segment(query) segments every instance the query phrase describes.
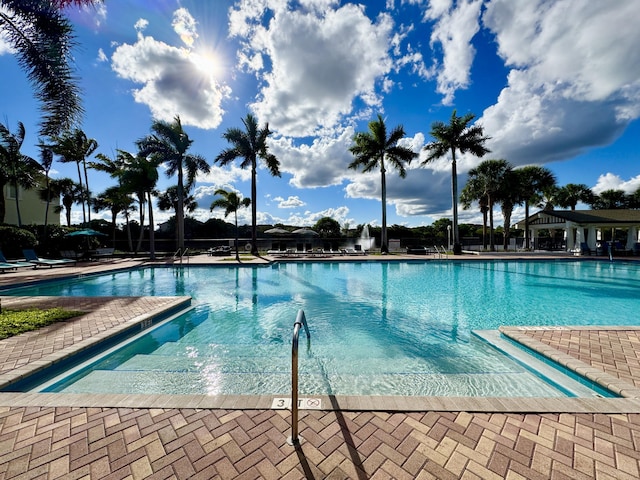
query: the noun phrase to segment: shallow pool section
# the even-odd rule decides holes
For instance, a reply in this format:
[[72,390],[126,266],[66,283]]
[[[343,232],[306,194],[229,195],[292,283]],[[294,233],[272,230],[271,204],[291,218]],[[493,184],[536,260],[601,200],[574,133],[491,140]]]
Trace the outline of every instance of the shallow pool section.
[[291,333],[298,308],[305,311],[312,336],[310,350],[300,341],[300,394],[471,396],[569,396],[575,393],[552,383],[471,334],[475,330],[497,329],[501,325],[551,325],[634,324],[640,301],[637,294],[640,279],[636,265],[598,262],[446,262],[416,263],[290,263],[256,267],[228,267],[148,268],[20,290],[11,293],[26,295],[193,295],[196,309],[158,327],[68,379],[59,379],[46,385],[47,391],[99,393],[286,394],[290,393]]

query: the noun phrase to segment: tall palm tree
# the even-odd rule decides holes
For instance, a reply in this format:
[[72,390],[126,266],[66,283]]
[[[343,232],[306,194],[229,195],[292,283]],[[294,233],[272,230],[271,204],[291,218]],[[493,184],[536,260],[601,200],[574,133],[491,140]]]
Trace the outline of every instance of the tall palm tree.
[[[16,208],[18,227],[22,226],[19,197],[18,198],[19,188],[30,189],[37,185],[42,167],[36,160],[20,151],[24,142],[26,131],[22,122],[18,122],[18,127],[16,132],[12,133],[6,125],[0,123],[0,168],[2,171],[0,174],[0,188],[3,189],[6,184],[12,185],[16,193]],[[0,214],[0,222],[4,222],[5,210],[4,192],[1,197],[3,197]]]
[[225,189],[217,189],[213,194],[218,195],[222,197],[213,201],[210,207],[210,211],[216,208],[225,208],[225,219],[230,213],[234,213],[236,261],[240,261],[238,244],[238,227],[237,212],[240,207],[247,207],[251,204],[251,200],[248,198],[241,198],[237,193],[224,190]]
[[187,184],[192,185],[199,172],[208,173],[211,169],[203,157],[187,153],[193,142],[184,130],[181,124],[180,118],[177,114],[171,123],[159,120],[154,121],[151,126],[152,134],[136,142],[141,156],[150,158],[159,164],[165,162],[167,166],[166,175],[171,177],[177,174],[177,203],[176,210],[177,232],[177,248],[184,253],[184,209],[185,187],[185,169],[187,173]]
[[428,157],[423,161],[422,165],[447,155],[451,153],[452,175],[452,207],[454,254],[461,254],[461,248],[458,225],[458,212],[457,173],[456,152],[463,154],[468,152],[480,158],[490,151],[483,145],[490,137],[483,136],[483,128],[478,125],[468,126],[475,117],[471,112],[459,118],[454,109],[448,125],[440,121],[432,123],[430,134],[435,140],[424,147],[429,153]]
[[519,178],[519,189],[521,193],[521,198],[525,206],[525,247],[528,251],[530,247],[529,216],[529,210],[530,204],[540,202],[542,193],[546,189],[556,185],[556,177],[550,170],[544,167],[536,166],[528,166],[517,169],[517,173]]
[[500,205],[503,218],[503,227],[504,231],[503,240],[503,250],[508,251],[511,223],[511,218],[515,205],[520,204],[522,200],[520,189],[519,178],[517,170],[510,170],[506,171],[502,181],[498,192],[496,192],[496,200]]
[[574,211],[578,202],[582,202],[587,204],[591,204],[594,198],[594,195],[591,189],[585,184],[574,184],[570,183],[558,188],[557,203],[560,207],[569,208]]
[[1,0],[0,6],[0,31],[6,40],[16,53],[17,60],[35,89],[35,95],[42,105],[43,118],[40,131],[42,137],[56,136],[62,131],[69,128],[78,121],[82,113],[79,88],[74,77],[72,48],[75,42],[71,23],[64,15],[62,9],[69,4],[88,5],[100,2],[88,0],[35,0],[31,1],[17,0]]
[[622,190],[614,189],[610,189],[601,192],[599,195],[594,196],[592,203],[592,208],[600,210],[605,209],[621,209],[628,208],[630,197]]
[[495,251],[494,236],[493,211],[496,197],[500,189],[505,176],[513,168],[510,163],[503,159],[490,159],[483,162],[468,172],[469,178],[467,185],[471,185],[476,195],[476,200],[480,200],[485,199],[489,217],[490,228],[489,226],[490,247],[491,251]]
[[260,130],[256,117],[248,113],[246,118],[242,120],[245,130],[238,128],[230,128],[223,134],[223,138],[232,145],[217,155],[214,162],[223,166],[241,157],[240,169],[251,168],[251,195],[252,217],[252,255],[258,255],[257,242],[257,188],[256,183],[258,159],[262,159],[273,176],[281,177],[279,168],[280,164],[277,158],[268,151],[267,139],[271,133],[267,122]]
[[53,198],[50,191],[50,170],[52,166],[54,157],[53,151],[49,148],[42,144],[40,144],[40,161],[45,177],[45,184],[44,189],[46,193],[44,200],[46,205],[45,206],[44,226],[43,233],[43,238],[47,238],[48,218],[51,199]]
[[357,169],[362,166],[362,170],[365,174],[379,167],[381,178],[382,226],[381,235],[381,252],[384,254],[388,253],[386,207],[386,163],[397,169],[401,179],[406,177],[405,163],[409,164],[418,154],[406,147],[397,144],[406,135],[402,125],[397,126],[387,135],[387,128],[382,117],[379,113],[377,119],[368,123],[369,131],[356,133],[353,139],[354,143],[348,150],[356,157],[349,165],[349,169]]
[[[92,155],[98,147],[96,139],[88,138],[85,132],[78,128],[71,130],[67,130],[54,140],[54,143],[47,147],[60,157],[60,161],[64,163],[76,162],[77,167],[79,183],[83,191],[81,205],[82,203],[83,223],[91,222],[90,213],[90,194],[87,171],[86,159]],[[85,203],[88,211],[89,212],[85,213]],[[83,182],[83,174],[82,169],[84,172],[84,185]]]

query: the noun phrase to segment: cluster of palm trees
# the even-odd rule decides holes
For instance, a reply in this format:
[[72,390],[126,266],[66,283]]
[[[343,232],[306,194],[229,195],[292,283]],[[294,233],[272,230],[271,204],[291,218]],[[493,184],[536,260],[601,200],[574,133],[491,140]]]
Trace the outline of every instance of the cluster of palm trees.
[[[494,207],[499,204],[504,222],[503,249],[507,249],[509,238],[509,229],[513,210],[516,205],[525,205],[525,249],[530,247],[528,220],[530,206],[550,210],[556,207],[574,210],[579,202],[588,205],[593,209],[615,209],[640,208],[640,189],[630,195],[621,190],[606,190],[597,195],[585,184],[570,184],[559,186],[554,175],[549,169],[538,166],[528,166],[517,168],[504,159],[493,159],[484,161],[468,173],[469,178],[461,193],[461,203],[466,210],[476,201],[483,216],[483,245],[485,249],[495,250],[493,216]],[[489,233],[487,237],[487,215],[489,219]]]

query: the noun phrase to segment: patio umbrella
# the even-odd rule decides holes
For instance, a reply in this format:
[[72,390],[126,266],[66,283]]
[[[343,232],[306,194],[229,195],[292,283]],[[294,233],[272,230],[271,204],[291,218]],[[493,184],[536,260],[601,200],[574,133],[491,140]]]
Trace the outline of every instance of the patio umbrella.
[[282,228],[276,227],[269,229],[264,231],[265,234],[274,234],[279,235],[283,234],[287,234],[291,233],[289,231]]
[[319,236],[319,234],[313,230],[308,228],[301,228],[293,231],[292,233],[297,235],[308,236]]
[[90,228],[85,228],[87,229],[83,229],[71,232],[66,234],[65,237],[81,237],[102,236],[107,236],[107,235],[101,232],[94,230]]

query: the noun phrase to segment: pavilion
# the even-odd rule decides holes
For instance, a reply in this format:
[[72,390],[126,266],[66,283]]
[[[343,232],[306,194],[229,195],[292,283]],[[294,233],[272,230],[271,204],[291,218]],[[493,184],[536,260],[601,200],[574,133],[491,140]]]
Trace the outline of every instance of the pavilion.
[[[595,252],[605,239],[605,231],[611,231],[611,240],[615,242],[614,248],[636,253],[639,247],[640,217],[640,210],[626,209],[613,209],[609,210],[542,210],[530,216],[528,220],[530,235],[534,248],[538,248],[538,238],[541,230],[560,230],[564,232],[565,251],[581,251],[581,245],[585,244],[591,252]],[[516,224],[517,229],[525,229],[525,219]]]

